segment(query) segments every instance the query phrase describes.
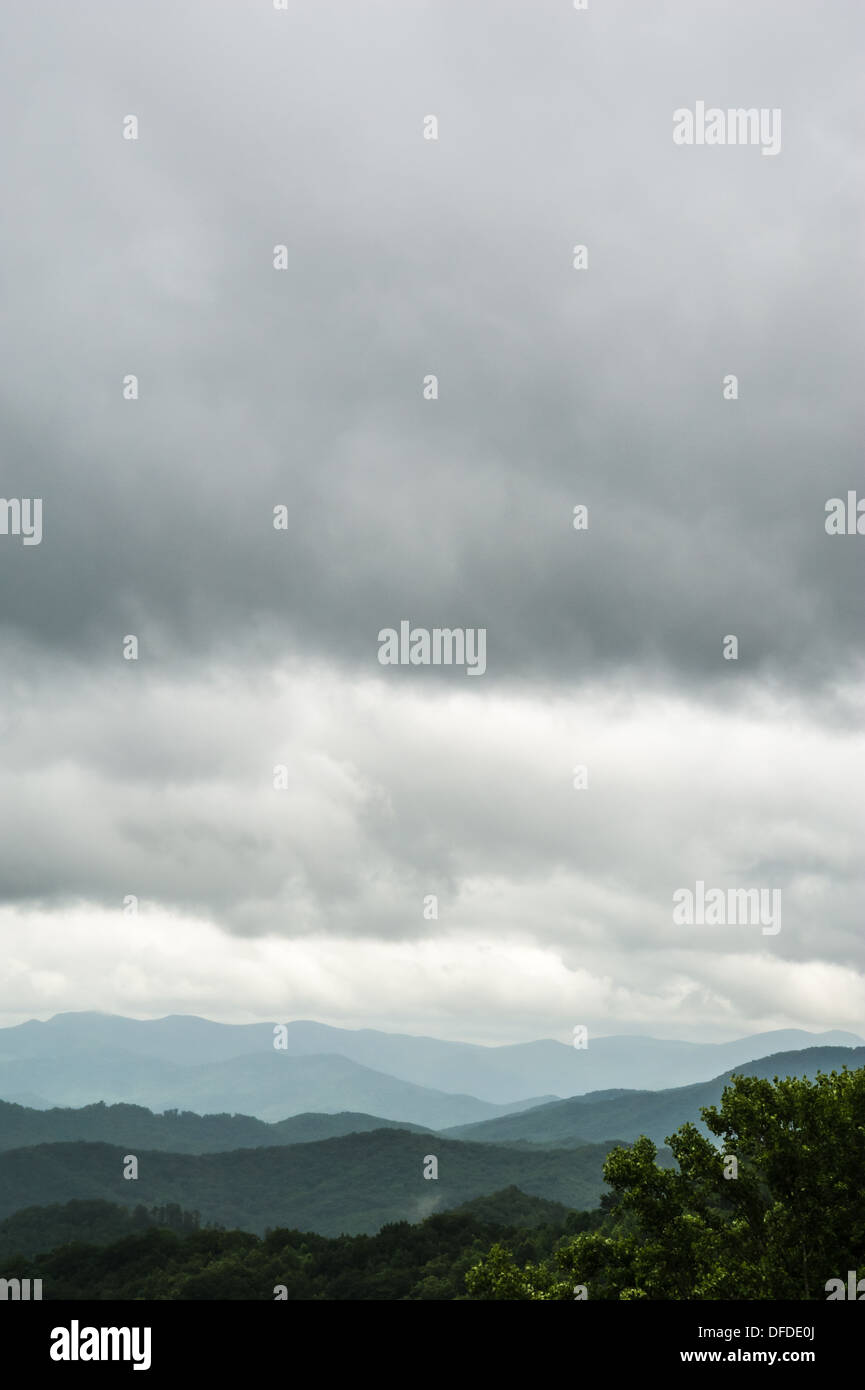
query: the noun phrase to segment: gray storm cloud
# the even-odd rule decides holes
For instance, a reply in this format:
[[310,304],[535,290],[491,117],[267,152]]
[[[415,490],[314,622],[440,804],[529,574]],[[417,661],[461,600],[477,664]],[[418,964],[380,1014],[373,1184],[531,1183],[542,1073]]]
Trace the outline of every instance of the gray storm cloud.
[[[674,683],[716,685],[720,638],[740,635],[740,674],[820,686],[860,658],[862,559],[854,540],[825,536],[824,502],[856,484],[863,419],[857,380],[864,326],[851,287],[861,273],[855,132],[849,118],[857,9],[841,8],[811,46],[809,6],[728,7],[695,23],[686,6],[653,6],[653,23],[628,4],[578,16],[559,3],[534,5],[316,6],[294,16],[253,7],[117,5],[106,27],[56,7],[48,20],[20,5],[8,12],[19,53],[47,63],[52,81],[35,84],[28,63],[9,65],[4,181],[17,195],[4,220],[6,493],[44,496],[45,540],[37,554],[4,545],[4,625],[40,643],[112,662],[116,630],[142,630],[165,662],[222,648],[239,653],[262,631],[302,652],[369,668],[379,628],[399,622],[488,627],[491,677],[580,681],[624,667]],[[671,113],[689,91],[785,107],[785,149],[771,162],[748,149],[680,149],[671,142]],[[576,535],[569,522],[576,502],[589,505],[590,530]],[[120,381],[130,371],[140,378],[140,400],[123,401]],[[422,116],[436,110],[440,141],[422,140]],[[589,270],[571,269],[573,244],[588,244]],[[272,507],[287,504],[290,529],[273,533]],[[120,138],[127,111],[140,119],[138,142]],[[740,400],[723,401],[722,379],[739,376]],[[426,373],[439,375],[439,400],[421,398]],[[273,271],[273,245],[288,246],[288,270]]]

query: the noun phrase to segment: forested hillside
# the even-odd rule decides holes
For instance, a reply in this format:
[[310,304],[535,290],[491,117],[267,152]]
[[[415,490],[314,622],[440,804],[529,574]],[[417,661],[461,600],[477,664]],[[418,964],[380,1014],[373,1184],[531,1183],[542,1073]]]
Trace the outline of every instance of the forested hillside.
[[79,1108],[34,1109],[0,1100],[0,1151],[40,1144],[82,1140],[179,1153],[203,1153],[308,1142],[382,1128],[427,1132],[423,1126],[352,1112],[299,1114],[271,1124],[244,1114],[199,1114],[189,1111],[170,1110],[158,1115],[143,1106],[99,1103]]
[[[374,1232],[388,1221],[415,1220],[514,1184],[526,1192],[576,1208],[596,1207],[604,1190],[603,1163],[613,1143],[572,1150],[514,1150],[505,1146],[473,1144],[394,1130],[378,1130],[318,1142],[199,1155],[140,1150],[137,1181],[122,1178],[128,1149],[101,1144],[66,1143],[11,1150],[0,1154],[0,1219],[24,1207],[89,1199],[148,1206],[173,1204],[200,1212],[202,1221],[258,1233],[279,1225],[327,1234]],[[438,1176],[433,1180],[424,1179],[425,1159],[431,1155],[437,1159]]]

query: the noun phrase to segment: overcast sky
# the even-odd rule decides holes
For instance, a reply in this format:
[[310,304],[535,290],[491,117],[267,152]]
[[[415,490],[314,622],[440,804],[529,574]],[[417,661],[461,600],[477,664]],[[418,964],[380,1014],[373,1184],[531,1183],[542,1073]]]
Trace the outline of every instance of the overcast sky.
[[[0,274],[3,497],[44,499],[42,543],[0,534],[0,1024],[91,1008],[145,1017],[187,1012],[227,1021],[303,1018],[490,1042],[632,1031],[711,1041],[776,1027],[865,1029],[863,535],[827,536],[826,500],[863,495],[863,8],[854,0],[594,1],[581,13],[567,0],[291,0],[283,13],[269,0],[6,0],[2,18]],[[406,619],[418,626],[486,629],[486,673],[378,664],[378,633]],[[782,890],[784,927],[674,925],[671,895],[696,885]],[[697,105],[781,110],[781,148],[674,145],[673,111]],[[139,377],[139,399],[123,399],[126,374]],[[589,507],[588,530],[573,529],[575,505]],[[125,636],[139,637],[138,661],[123,659]],[[573,269],[574,245],[588,246],[588,268]],[[274,270],[274,246],[288,247],[288,269]]]

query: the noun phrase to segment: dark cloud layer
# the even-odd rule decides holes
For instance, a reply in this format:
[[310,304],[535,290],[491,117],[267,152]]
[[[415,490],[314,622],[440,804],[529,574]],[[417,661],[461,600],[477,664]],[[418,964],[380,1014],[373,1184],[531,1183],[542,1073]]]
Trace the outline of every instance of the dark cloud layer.
[[[861,163],[851,92],[861,21],[855,6],[835,8],[830,26],[807,5],[708,7],[611,5],[577,15],[565,5],[318,5],[293,12],[204,4],[115,5],[109,26],[94,7],[9,12],[19,61],[7,72],[4,186],[17,190],[4,215],[5,321],[2,369],[7,495],[44,495],[44,545],[3,545],[5,627],[90,660],[115,660],[118,632],[137,631],[162,663],[215,651],[245,659],[254,640],[371,669],[378,630],[408,616],[418,623],[488,627],[490,679],[537,676],[570,682],[627,667],[677,683],[721,681],[720,638],[740,635],[740,673],[817,686],[854,665],[860,654],[862,554],[856,539],[825,536],[824,501],[855,486],[861,471]],[[699,98],[783,109],[782,154],[766,160],[757,148],[674,148],[671,110]],[[274,533],[270,517],[276,502],[289,505],[290,531]],[[740,376],[740,400],[724,402],[720,382],[729,371]],[[570,528],[574,503],[590,505],[589,533]],[[121,400],[124,373],[140,375],[140,401]],[[589,271],[570,268],[574,243],[589,245]],[[139,116],[140,141],[121,140],[121,119]],[[421,399],[426,373],[440,376],[440,400]],[[438,114],[440,141],[421,139],[426,113]],[[288,245],[289,270],[272,270],[273,244]]]

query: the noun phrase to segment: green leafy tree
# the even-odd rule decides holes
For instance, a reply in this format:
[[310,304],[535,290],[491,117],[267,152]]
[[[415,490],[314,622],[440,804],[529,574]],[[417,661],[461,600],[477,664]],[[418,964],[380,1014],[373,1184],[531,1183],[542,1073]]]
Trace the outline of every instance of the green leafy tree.
[[865,1069],[845,1070],[813,1079],[732,1077],[719,1105],[701,1111],[709,1136],[688,1122],[667,1140],[678,1167],[660,1168],[655,1145],[644,1135],[632,1146],[611,1151],[603,1172],[614,1193],[603,1227],[562,1241],[556,1254],[558,1282],[548,1265],[521,1267],[504,1247],[496,1247],[471,1270],[467,1285],[474,1296],[490,1298],[568,1298],[573,1285],[586,1284],[590,1299],[826,1299],[826,1282],[865,1264]]
[[466,1276],[466,1286],[471,1298],[483,1300],[505,1300],[528,1301],[558,1299],[571,1296],[570,1289],[548,1264],[520,1266],[510,1252],[499,1242],[492,1246],[487,1255],[469,1270]]

